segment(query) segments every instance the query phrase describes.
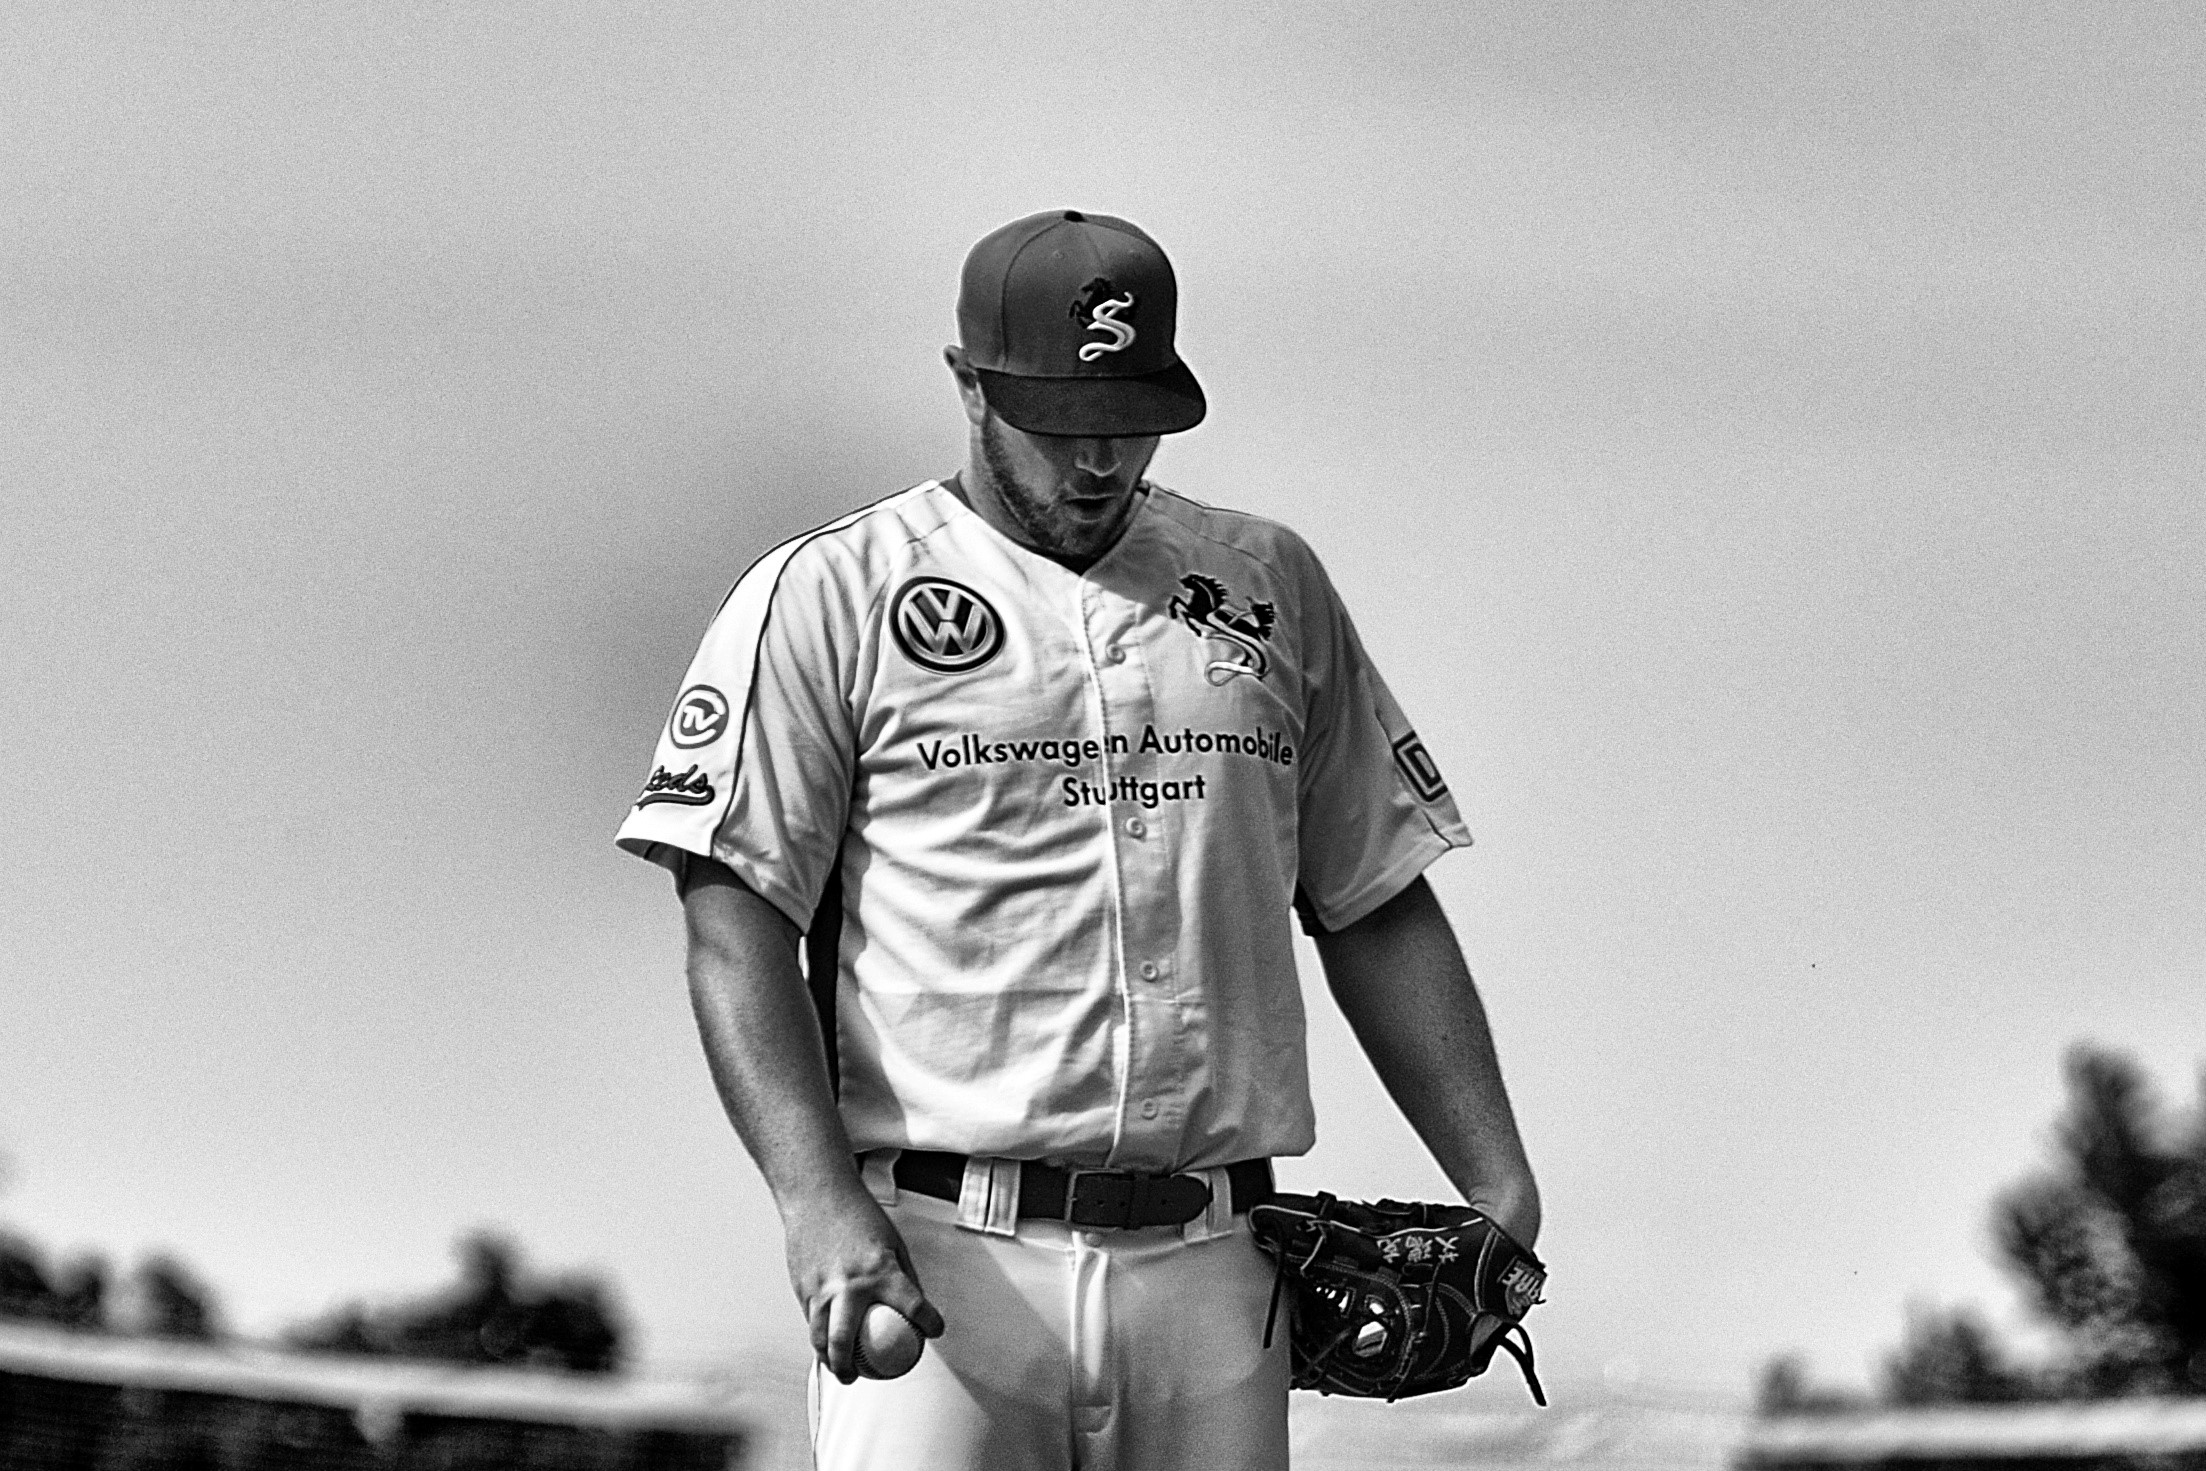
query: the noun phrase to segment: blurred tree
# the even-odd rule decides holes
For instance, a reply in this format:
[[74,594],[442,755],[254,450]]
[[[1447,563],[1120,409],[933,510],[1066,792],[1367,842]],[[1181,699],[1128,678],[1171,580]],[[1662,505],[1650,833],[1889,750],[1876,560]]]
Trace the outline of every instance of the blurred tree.
[[52,1294],[41,1257],[30,1243],[11,1234],[0,1233],[0,1318],[45,1319]]
[[2052,1389],[2067,1395],[2102,1396],[2147,1393],[2206,1393],[2206,1079],[2202,1079],[2200,1113],[2179,1129],[2166,1123],[2135,1063],[2122,1055],[2085,1047],[2069,1056],[2069,1110],[2058,1131],[2054,1168],[2006,1193],[1995,1209],[1995,1228],[2002,1252],[2025,1280],[2037,1305],[2062,1333],[2067,1351]]
[[524,1276],[516,1248],[501,1236],[479,1232],[463,1238],[456,1248],[461,1270],[457,1285],[428,1299],[377,1309],[349,1303],[326,1317],[291,1329],[284,1337],[292,1346],[316,1351],[420,1357],[463,1362],[538,1366],[588,1372],[610,1372],[621,1366],[622,1332],[606,1288],[585,1276],[534,1282]]
[[79,1257],[50,1277],[37,1248],[22,1238],[0,1232],[0,1317],[45,1322],[76,1329],[97,1331],[105,1327],[107,1272],[106,1262],[96,1256]]
[[[2050,1365],[2031,1369],[2011,1359],[1974,1311],[1912,1309],[1903,1342],[1883,1363],[1882,1397],[1888,1404],[1915,1405],[2156,1394],[2206,1394],[2206,1076],[2201,1076],[2199,1108],[2185,1121],[2167,1118],[2132,1058],[2083,1044],[2066,1058],[2069,1101],[2056,1127],[2053,1164],[2002,1194],[1993,1205],[1993,1230],[1999,1251],[2061,1338],[2060,1350]],[[1803,1360],[1788,1354],[1766,1364],[1757,1387],[1757,1403],[1765,1415],[1828,1412],[1851,1407],[1847,1394],[1810,1385]]]
[[1883,1399],[1891,1404],[1998,1403],[2034,1398],[2037,1389],[2030,1374],[2011,1364],[1977,1314],[1966,1308],[1945,1312],[1918,1305],[1910,1308],[1905,1338],[1900,1348],[1886,1359],[1883,1372]]
[[191,1340],[211,1340],[219,1337],[218,1318],[211,1293],[184,1264],[165,1254],[157,1254],[143,1261],[133,1275],[138,1308],[136,1330],[147,1336]]
[[107,1297],[109,1282],[109,1269],[104,1259],[96,1255],[86,1255],[73,1260],[56,1275],[53,1294],[53,1320],[62,1326],[83,1331],[101,1331],[107,1326]]
[[1765,1364],[1757,1384],[1755,1400],[1758,1413],[1767,1416],[1828,1414],[1845,1412],[1862,1408],[1864,1402],[1857,1396],[1811,1383],[1805,1358],[1796,1352],[1775,1356]]

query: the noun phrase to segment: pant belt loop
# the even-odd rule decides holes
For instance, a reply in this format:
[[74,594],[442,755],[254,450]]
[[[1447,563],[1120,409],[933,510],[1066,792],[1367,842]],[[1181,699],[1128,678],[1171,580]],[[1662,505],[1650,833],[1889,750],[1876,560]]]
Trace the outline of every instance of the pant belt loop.
[[967,1158],[958,1201],[958,1224],[968,1230],[1008,1237],[1016,1236],[1020,1187],[1020,1161],[1007,1159],[973,1156]]
[[894,1148],[884,1148],[870,1151],[863,1156],[861,1167],[862,1182],[877,1202],[885,1206],[894,1205],[899,1201],[901,1192],[893,1173],[894,1165],[902,1150]]
[[1210,1188],[1210,1201],[1204,1212],[1181,1226],[1183,1242],[1196,1243],[1230,1234],[1233,1229],[1232,1189],[1227,1170],[1223,1167],[1213,1167],[1196,1172]]

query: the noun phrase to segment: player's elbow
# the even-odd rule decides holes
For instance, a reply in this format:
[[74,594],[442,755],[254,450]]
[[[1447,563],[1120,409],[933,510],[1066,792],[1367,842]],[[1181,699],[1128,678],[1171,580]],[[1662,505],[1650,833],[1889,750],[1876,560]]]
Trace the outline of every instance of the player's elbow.
[[1511,1172],[1503,1178],[1482,1184],[1480,1189],[1467,1193],[1469,1202],[1483,1211],[1514,1239],[1529,1250],[1534,1246],[1543,1224],[1543,1212],[1539,1189],[1527,1168]]

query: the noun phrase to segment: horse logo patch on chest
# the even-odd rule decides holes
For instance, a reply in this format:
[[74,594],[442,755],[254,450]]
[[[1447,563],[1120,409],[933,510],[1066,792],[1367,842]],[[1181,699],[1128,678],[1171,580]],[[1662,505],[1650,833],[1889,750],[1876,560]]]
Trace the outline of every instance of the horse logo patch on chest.
[[1180,578],[1180,586],[1187,590],[1187,596],[1173,596],[1167,610],[1196,636],[1219,646],[1205,668],[1206,681],[1218,687],[1243,674],[1262,679],[1269,669],[1267,646],[1276,623],[1274,605],[1268,602],[1251,602],[1246,609],[1235,607],[1230,589],[1220,581],[1203,573],[1188,573]]

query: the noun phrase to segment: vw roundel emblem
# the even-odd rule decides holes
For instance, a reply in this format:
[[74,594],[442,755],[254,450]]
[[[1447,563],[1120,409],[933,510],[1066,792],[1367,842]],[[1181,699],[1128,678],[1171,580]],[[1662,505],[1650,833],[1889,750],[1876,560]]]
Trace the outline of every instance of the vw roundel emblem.
[[686,688],[678,698],[668,723],[668,735],[673,745],[682,749],[692,749],[708,745],[725,733],[729,721],[730,707],[725,695],[710,685],[698,684]]
[[940,673],[966,673],[983,666],[1002,649],[1005,637],[1002,620],[994,608],[977,592],[957,582],[937,577],[918,577],[906,583],[894,596],[887,613],[892,637],[905,655],[921,667]]

